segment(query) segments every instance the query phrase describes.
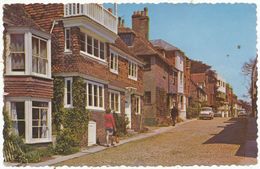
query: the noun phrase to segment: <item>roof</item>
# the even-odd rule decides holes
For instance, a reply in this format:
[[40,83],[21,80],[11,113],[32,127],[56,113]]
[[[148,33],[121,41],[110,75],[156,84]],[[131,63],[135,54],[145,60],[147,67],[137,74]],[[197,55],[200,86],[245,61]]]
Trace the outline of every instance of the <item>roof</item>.
[[132,46],[129,46],[130,51],[134,53],[136,55],[142,56],[145,55],[156,55],[163,61],[168,65],[171,66],[171,63],[158,51],[156,49],[151,42],[146,39],[141,35],[130,28],[124,27],[119,27],[118,30],[118,34],[131,33],[134,35],[134,39],[133,44]]
[[190,72],[193,73],[204,73],[210,69],[212,67],[200,61],[191,60],[190,58],[191,63],[191,67]]
[[162,48],[163,49],[166,51],[174,51],[179,50],[179,51],[181,50],[176,47],[161,39],[155,39],[157,40],[153,40],[149,41],[153,44],[153,46]]
[[47,32],[43,29],[33,21],[30,16],[25,10],[23,5],[21,4],[10,4],[12,5],[5,4],[3,8],[4,10],[3,19],[4,23],[8,25],[8,26],[25,27],[30,27],[40,31]]
[[130,50],[123,40],[118,36],[116,40],[114,41],[116,42],[110,45],[114,46],[118,48],[127,54],[128,54],[134,58],[139,60],[140,61],[141,61],[140,58],[139,58],[131,51]]

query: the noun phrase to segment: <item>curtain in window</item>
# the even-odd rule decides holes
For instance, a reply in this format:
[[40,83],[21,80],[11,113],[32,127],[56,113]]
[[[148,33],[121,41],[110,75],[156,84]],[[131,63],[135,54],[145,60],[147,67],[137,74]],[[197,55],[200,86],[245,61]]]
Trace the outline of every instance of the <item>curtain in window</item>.
[[11,115],[13,123],[13,130],[15,134],[19,135],[18,126],[17,115],[16,104],[15,103],[11,103],[11,112],[12,114]]
[[41,123],[42,129],[41,134],[41,138],[47,138],[47,110],[45,109],[40,110],[42,111],[41,115],[41,119],[42,125]]

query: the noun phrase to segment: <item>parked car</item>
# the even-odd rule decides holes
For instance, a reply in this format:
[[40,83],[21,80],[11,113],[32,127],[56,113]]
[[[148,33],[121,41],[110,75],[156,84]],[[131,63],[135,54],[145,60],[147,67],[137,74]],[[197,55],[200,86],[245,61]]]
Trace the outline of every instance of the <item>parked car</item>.
[[213,119],[214,117],[214,113],[211,107],[202,107],[202,108],[199,114],[199,118],[202,119]]
[[245,110],[240,110],[238,113],[238,117],[247,117],[248,115]]
[[222,117],[222,112],[218,111],[216,112],[214,112],[214,117]]

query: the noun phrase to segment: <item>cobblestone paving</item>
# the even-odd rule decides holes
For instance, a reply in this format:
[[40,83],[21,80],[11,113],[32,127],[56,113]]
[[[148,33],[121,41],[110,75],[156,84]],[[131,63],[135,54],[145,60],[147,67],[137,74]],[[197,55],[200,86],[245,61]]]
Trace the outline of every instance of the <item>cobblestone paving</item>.
[[69,160],[56,165],[58,166],[63,165],[76,166],[80,166],[84,165],[89,166],[104,166],[102,165],[117,166],[123,165],[130,166],[156,166],[160,165],[164,166],[183,165],[226,165],[237,164],[241,165],[248,164],[256,164],[256,159],[254,158],[244,157],[243,144],[246,138],[246,119],[215,118],[212,120],[197,120],[174,128],[168,132],[155,136],[141,140],[132,142],[116,147],[110,148],[104,151]]

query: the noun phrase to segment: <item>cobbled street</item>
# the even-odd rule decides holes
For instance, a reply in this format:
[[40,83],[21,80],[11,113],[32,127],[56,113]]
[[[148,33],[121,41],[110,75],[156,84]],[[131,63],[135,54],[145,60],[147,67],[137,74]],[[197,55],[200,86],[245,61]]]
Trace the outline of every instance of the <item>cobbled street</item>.
[[131,166],[155,166],[160,165],[164,166],[181,165],[217,165],[224,164],[222,165],[241,164],[256,164],[256,158],[244,157],[244,144],[246,137],[246,119],[230,118],[215,118],[212,120],[196,120],[173,128],[169,131],[156,136],[128,143],[117,147],[113,147],[100,152],[73,159],[57,164],[57,166],[63,165],[78,166],[82,165],[91,166],[101,166],[105,165],[116,166],[122,165]]

